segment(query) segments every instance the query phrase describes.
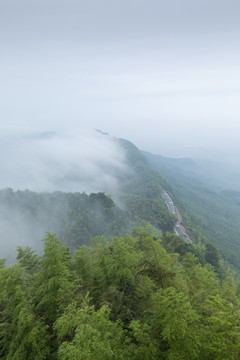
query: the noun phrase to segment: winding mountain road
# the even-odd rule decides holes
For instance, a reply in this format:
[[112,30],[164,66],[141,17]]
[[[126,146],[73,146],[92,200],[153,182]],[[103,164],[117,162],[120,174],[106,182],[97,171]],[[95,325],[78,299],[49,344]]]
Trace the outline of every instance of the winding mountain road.
[[165,203],[169,211],[170,212],[175,215],[177,216],[178,220],[174,227],[174,229],[177,235],[186,240],[184,241],[186,241],[192,244],[193,242],[189,235],[187,233],[185,228],[182,224],[182,216],[179,210],[174,204],[172,200],[166,191],[162,188],[161,193],[161,195],[165,201]]

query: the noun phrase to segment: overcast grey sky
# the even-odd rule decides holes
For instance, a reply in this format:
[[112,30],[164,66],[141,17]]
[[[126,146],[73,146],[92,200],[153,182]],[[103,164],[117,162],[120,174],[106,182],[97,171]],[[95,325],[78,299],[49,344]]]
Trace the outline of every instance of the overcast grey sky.
[[240,123],[240,2],[231,0],[86,0],[0,0],[0,104],[1,134],[12,132],[51,131],[64,132],[70,130],[79,133],[85,128],[100,128],[113,136],[127,138],[135,143],[139,148],[168,156],[194,156],[204,148],[213,152],[217,150],[240,153],[239,137]]

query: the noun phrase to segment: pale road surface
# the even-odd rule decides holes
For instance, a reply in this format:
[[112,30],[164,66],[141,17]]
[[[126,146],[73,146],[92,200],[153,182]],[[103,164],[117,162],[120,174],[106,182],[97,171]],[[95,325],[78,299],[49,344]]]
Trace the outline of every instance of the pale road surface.
[[182,238],[184,238],[187,242],[192,243],[193,243],[192,239],[190,237],[187,233],[185,228],[182,224],[182,217],[180,212],[176,206],[175,207],[172,200],[170,197],[164,189],[162,187],[161,194],[169,211],[170,212],[175,215],[177,216],[178,220],[174,228],[176,234]]

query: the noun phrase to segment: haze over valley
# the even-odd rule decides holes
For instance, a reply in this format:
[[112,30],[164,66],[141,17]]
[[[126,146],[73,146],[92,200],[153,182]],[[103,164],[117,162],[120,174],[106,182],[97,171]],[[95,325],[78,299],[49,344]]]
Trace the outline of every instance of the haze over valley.
[[236,0],[181,0],[114,0],[9,0],[0,2],[0,170],[0,359],[5,360],[160,360],[235,360],[240,359],[240,113],[240,24],[239,20],[240,2]]

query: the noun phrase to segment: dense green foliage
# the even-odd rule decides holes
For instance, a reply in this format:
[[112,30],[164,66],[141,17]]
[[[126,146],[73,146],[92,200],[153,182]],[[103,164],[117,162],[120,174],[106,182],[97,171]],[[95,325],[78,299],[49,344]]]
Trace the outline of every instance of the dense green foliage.
[[24,191],[8,189],[0,190],[0,237],[7,243],[13,245],[2,249],[3,255],[11,265],[15,259],[15,248],[19,245],[30,245],[41,251],[39,244],[47,232],[56,233],[61,242],[68,246],[71,252],[84,244],[89,245],[94,236],[103,236],[108,239],[121,234],[129,234],[133,227],[151,225],[155,227],[157,232],[173,231],[176,218],[169,212],[161,195],[161,185],[167,186],[161,176],[150,169],[148,163],[135,146],[126,140],[118,140],[126,153],[126,160],[129,170],[128,176],[117,174],[119,182],[118,190],[112,197],[101,192],[95,194],[77,193],[65,193],[58,191],[51,193],[37,193],[28,190]]
[[[160,184],[158,184],[157,194],[155,199],[147,197],[138,190],[139,194],[127,193],[122,193],[118,195],[125,210],[117,206],[111,198],[103,193],[93,193],[89,195],[82,193],[64,193],[60,192],[46,193],[38,193],[27,190],[25,191],[14,191],[11,189],[0,190],[0,209],[1,213],[0,226],[0,235],[7,243],[20,244],[38,244],[48,231],[56,233],[60,240],[73,251],[83,244],[90,245],[92,237],[103,236],[109,239],[117,235],[130,233],[131,229],[136,226],[151,224],[155,226],[159,231],[171,231],[176,221],[175,217],[169,214],[164,202],[160,195]],[[15,254],[12,248],[13,254],[5,255],[8,259]],[[39,251],[39,244],[37,247]]]
[[219,194],[209,190],[192,184],[191,186],[181,186],[181,190],[177,185],[174,189],[179,197],[181,192],[181,198],[184,206],[191,215],[198,227],[208,240],[218,248],[220,253],[223,258],[233,264],[236,268],[240,268],[239,260],[240,252],[239,246],[240,234],[240,227],[239,223],[240,213],[240,206],[236,204],[232,200],[227,198],[224,194]]
[[108,238],[123,233],[129,232],[134,223],[134,218],[131,222],[128,212],[122,210],[115,204],[111,198],[103,193],[92,194],[88,195],[84,193],[64,193],[60,192],[46,193],[38,193],[27,190],[25,191],[14,191],[11,189],[0,190],[0,208],[1,212],[0,227],[0,233],[2,238],[6,238],[7,242],[15,242],[18,246],[22,242],[30,245],[39,243],[48,231],[57,234],[61,241],[67,245],[71,250],[75,249],[84,244],[90,244],[93,237],[98,236],[104,236]]
[[176,217],[169,212],[161,195],[161,190],[162,186],[168,190],[168,185],[162,176],[158,173],[150,168],[148,162],[136,147],[131,142],[121,139],[119,141],[121,145],[127,153],[127,162],[132,171],[131,177],[129,177],[128,181],[125,180],[122,184],[121,192],[119,196],[122,202],[129,212],[132,217],[136,220],[138,225],[145,225],[150,224],[163,231],[172,231],[176,221]]
[[[71,256],[67,248],[62,245],[55,235],[51,234],[44,240],[44,253],[40,258],[29,248],[18,248],[19,263],[8,268],[1,261],[0,272],[0,358],[4,360],[49,359],[109,360],[113,359],[152,360],[156,359],[183,360],[235,360],[240,358],[240,301],[236,287],[231,279],[227,277],[221,282],[212,266],[199,263],[198,259],[206,263],[209,250],[204,253],[196,249],[196,256],[189,252],[190,245],[183,247],[180,239],[175,235],[167,234],[157,237],[145,229],[135,229],[131,236],[115,237],[110,244],[103,238],[96,238],[90,247],[83,246]],[[174,248],[180,249],[181,255],[174,252]],[[169,248],[170,253],[164,249],[163,245]]]
[[[44,251],[40,256],[29,247],[18,247],[17,264],[5,268],[4,260],[0,261],[0,358],[4,360],[17,360],[34,359],[38,360],[111,359],[153,360],[157,359],[176,360],[236,360],[240,358],[240,303],[239,292],[232,279],[226,275],[221,259],[214,244],[222,251],[229,248],[228,241],[231,237],[233,215],[231,205],[239,206],[239,194],[227,192],[220,195],[195,184],[188,185],[185,179],[170,178],[171,187],[160,174],[150,169],[148,162],[133,144],[124,140],[117,140],[126,151],[128,167],[132,170],[128,177],[121,177],[119,191],[115,196],[121,207],[115,204],[111,197],[101,192],[95,194],[54,192],[41,194],[29,191],[15,191],[8,189],[0,191],[1,226],[11,219],[12,232],[21,236],[21,226],[25,222],[32,237],[42,235],[42,231],[50,231],[44,242]],[[184,218],[184,223],[195,242],[195,247],[172,233],[177,218],[169,212],[161,195],[162,186],[167,191],[179,208]],[[230,237],[224,232],[228,228],[223,221],[223,235],[216,223],[223,216],[229,225]],[[130,228],[152,224],[155,232],[150,234],[149,228],[136,228],[130,237]],[[222,213],[222,199],[228,210]],[[202,231],[208,236],[211,243],[202,235]]]
[[[213,183],[213,178],[210,186],[208,181],[205,181],[205,177],[209,178],[209,174],[199,176],[193,175],[199,170],[190,159],[169,159],[149,154],[145,154],[155,169],[165,176],[174,191],[173,197],[175,201],[180,207],[184,218],[184,222],[193,237],[203,243],[210,241],[219,251],[222,257],[235,267],[238,271],[240,268],[239,256],[240,258],[240,248],[239,244],[240,238],[240,193],[235,191],[221,191],[214,190],[214,183],[217,190],[221,181],[221,177]],[[205,238],[201,236],[204,234]]]

